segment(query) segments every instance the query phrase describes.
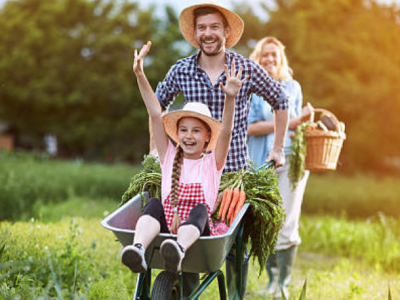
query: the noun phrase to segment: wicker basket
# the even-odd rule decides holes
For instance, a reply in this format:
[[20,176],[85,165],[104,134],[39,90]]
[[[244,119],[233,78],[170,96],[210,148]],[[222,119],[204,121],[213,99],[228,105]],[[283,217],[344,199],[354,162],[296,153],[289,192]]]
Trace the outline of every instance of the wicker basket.
[[[336,123],[337,131],[331,130],[327,131],[316,129],[315,130],[307,129],[305,133],[307,148],[305,165],[305,169],[312,171],[321,172],[336,169],[338,160],[344,140],[346,137],[343,129],[335,115],[328,111],[329,110],[314,108],[314,113],[323,113],[330,116]],[[314,114],[313,114],[311,120],[312,123],[314,119]]]

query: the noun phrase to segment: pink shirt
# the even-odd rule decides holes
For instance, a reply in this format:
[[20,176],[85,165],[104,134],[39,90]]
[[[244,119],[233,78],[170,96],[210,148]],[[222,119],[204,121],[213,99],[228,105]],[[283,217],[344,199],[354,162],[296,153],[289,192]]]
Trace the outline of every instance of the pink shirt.
[[[212,152],[204,155],[204,159],[201,158],[196,160],[187,159],[183,158],[183,164],[181,170],[180,183],[202,183],[205,199],[211,210],[213,209],[217,196],[222,174],[224,168],[222,166],[221,170],[217,170],[214,150]],[[169,141],[163,164],[161,164],[162,176],[162,203],[167,198],[171,191],[171,183],[173,163],[176,151],[176,150],[172,143]],[[202,175],[200,179],[200,174]]]

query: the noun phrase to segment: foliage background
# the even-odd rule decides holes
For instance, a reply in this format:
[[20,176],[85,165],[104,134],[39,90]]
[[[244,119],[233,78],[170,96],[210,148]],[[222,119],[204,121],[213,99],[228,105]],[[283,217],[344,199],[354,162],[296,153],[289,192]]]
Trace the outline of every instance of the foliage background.
[[[169,68],[177,59],[196,52],[181,37],[177,23],[178,12],[166,5],[163,17],[156,15],[154,6],[143,8],[136,2],[94,0],[22,0],[6,2],[0,11],[0,120],[9,124],[9,131],[15,135],[17,147],[43,149],[43,135],[56,134],[61,156],[101,160],[120,160],[138,162],[148,150],[148,135],[147,116],[131,68],[133,49],[140,47],[146,40],[152,40],[153,46],[147,61],[147,74],[153,87],[163,79]],[[267,35],[279,37],[287,47],[287,53],[296,78],[302,85],[305,101],[330,110],[347,125],[347,137],[341,157],[342,170],[350,172],[358,169],[385,172],[398,170],[400,147],[400,120],[397,116],[400,106],[400,95],[398,85],[400,77],[400,8],[395,5],[387,6],[371,0],[301,0],[276,0],[274,5],[261,4],[270,18],[263,21],[245,1],[235,2],[234,8],[245,20],[245,31],[240,43],[233,49],[245,56],[249,55],[257,40]]]

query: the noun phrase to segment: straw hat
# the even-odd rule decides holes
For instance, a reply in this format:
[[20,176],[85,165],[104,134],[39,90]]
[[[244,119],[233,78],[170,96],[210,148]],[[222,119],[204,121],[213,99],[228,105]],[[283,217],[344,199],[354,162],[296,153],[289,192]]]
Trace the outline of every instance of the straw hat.
[[163,120],[164,126],[166,132],[175,142],[179,142],[178,139],[178,130],[177,126],[180,119],[186,117],[194,117],[199,119],[205,122],[210,127],[211,131],[211,138],[206,150],[212,150],[215,148],[220,131],[221,123],[212,117],[208,106],[202,103],[198,102],[189,102],[180,110],[176,110],[168,113],[163,116]]
[[195,38],[194,17],[194,10],[204,7],[211,7],[216,9],[224,15],[227,21],[230,28],[230,34],[226,40],[226,48],[232,47],[238,42],[241,37],[244,27],[244,23],[242,19],[235,13],[219,5],[212,3],[204,3],[201,4],[190,6],[184,9],[181,13],[179,19],[179,24],[181,32],[187,41],[195,47],[199,48]]

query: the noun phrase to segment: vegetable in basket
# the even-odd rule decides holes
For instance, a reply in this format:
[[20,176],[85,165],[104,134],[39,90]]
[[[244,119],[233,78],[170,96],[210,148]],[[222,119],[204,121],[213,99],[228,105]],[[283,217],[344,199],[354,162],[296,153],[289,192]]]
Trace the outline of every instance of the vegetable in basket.
[[316,108],[315,111],[321,114],[319,120],[315,122],[312,120],[300,125],[296,130],[292,140],[291,153],[289,160],[289,178],[293,189],[295,189],[299,181],[304,175],[304,170],[319,171],[335,170],[343,142],[346,137],[344,132],[345,128],[344,123],[339,121],[332,113],[324,109]]

